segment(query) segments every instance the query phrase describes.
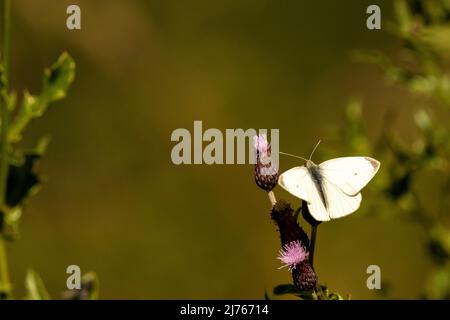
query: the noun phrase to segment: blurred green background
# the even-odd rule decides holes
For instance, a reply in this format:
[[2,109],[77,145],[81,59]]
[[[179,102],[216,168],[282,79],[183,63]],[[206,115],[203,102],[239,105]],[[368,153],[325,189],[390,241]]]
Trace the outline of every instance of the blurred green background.
[[[39,169],[47,178],[38,196],[30,199],[21,223],[21,239],[8,246],[11,273],[16,292],[24,294],[23,281],[27,268],[32,267],[39,272],[51,294],[56,297],[65,289],[67,265],[78,264],[83,272],[94,270],[100,276],[100,298],[163,299],[167,298],[260,299],[277,284],[291,282],[288,270],[278,270],[279,239],[275,227],[269,218],[270,201],[253,181],[253,167],[249,165],[175,166],[171,161],[171,132],[178,127],[192,130],[193,120],[202,120],[204,128],[280,128],[280,150],[307,156],[319,138],[325,146],[331,138],[329,128],[343,125],[343,110],[351,96],[363,98],[369,136],[376,138],[382,126],[384,110],[393,106],[400,114],[412,100],[402,89],[387,85],[381,72],[372,66],[353,62],[348,53],[357,48],[392,50],[397,43],[386,33],[366,29],[366,8],[374,1],[274,1],[262,0],[240,1],[134,1],[116,0],[86,1],[14,0],[13,5],[12,60],[12,88],[20,93],[25,88],[39,90],[42,69],[52,63],[66,49],[78,63],[76,79],[66,99],[52,106],[45,116],[30,125],[24,146],[31,146],[43,134],[51,133],[52,141]],[[356,214],[322,225],[319,230],[315,263],[320,280],[342,294],[351,293],[353,298],[380,298],[379,293],[366,289],[366,266],[374,264],[381,266],[383,287],[391,287],[390,295],[399,298],[417,298],[424,284],[428,264],[421,240],[423,235],[415,225],[396,219],[386,221],[363,214]],[[82,31],[66,30],[66,9],[69,4],[79,4],[82,12]],[[380,1],[383,23],[391,17],[391,0]],[[398,124],[399,129],[408,134],[411,118],[407,113]],[[282,171],[299,163],[294,159],[281,158]],[[276,197],[296,201],[278,187]],[[319,151],[315,160],[322,162]]]

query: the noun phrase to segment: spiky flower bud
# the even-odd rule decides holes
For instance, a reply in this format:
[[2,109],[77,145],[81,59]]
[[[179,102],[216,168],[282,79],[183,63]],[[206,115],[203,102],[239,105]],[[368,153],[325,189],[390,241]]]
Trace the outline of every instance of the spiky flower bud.
[[256,161],[255,162],[255,181],[258,186],[264,190],[268,192],[272,190],[276,186],[278,182],[278,168],[274,165],[272,165],[271,157],[271,147],[267,140],[266,134],[262,134],[254,137],[254,145]]
[[279,230],[280,238],[282,246],[284,246],[295,241],[299,241],[309,252],[309,239],[305,231],[300,227],[293,214],[293,210],[289,203],[283,200],[278,200],[271,210],[271,217],[277,226]]
[[313,268],[307,260],[305,260],[292,269],[292,275],[293,281],[295,285],[299,290],[304,291],[313,290],[317,283],[317,276]]
[[279,200],[273,207],[271,211],[271,219],[278,225],[282,247],[282,249],[278,258],[287,266],[292,273],[293,282],[298,289],[303,291],[315,289],[314,288],[317,282],[317,276],[313,268],[307,258],[309,254],[310,242],[308,237],[304,230],[299,226],[290,204],[283,200]]

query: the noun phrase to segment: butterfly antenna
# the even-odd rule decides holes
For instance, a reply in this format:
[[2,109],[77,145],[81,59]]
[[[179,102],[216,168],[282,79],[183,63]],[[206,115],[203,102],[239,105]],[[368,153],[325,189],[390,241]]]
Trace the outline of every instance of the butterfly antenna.
[[318,141],[318,142],[311,153],[310,157],[309,158],[310,161],[312,157],[317,148],[321,142],[321,140]]
[[302,157],[287,153],[283,152],[279,152],[279,154],[280,154],[293,157],[296,158],[301,159],[305,161],[309,161],[308,160]]

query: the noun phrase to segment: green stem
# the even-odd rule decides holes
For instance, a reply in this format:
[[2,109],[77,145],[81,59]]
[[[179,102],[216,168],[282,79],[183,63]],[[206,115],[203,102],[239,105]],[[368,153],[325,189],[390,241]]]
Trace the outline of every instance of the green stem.
[[7,258],[5,242],[3,236],[0,236],[0,291],[0,300],[9,298],[11,293],[11,286],[9,276],[9,274]]
[[294,213],[294,219],[297,223],[299,215],[302,209],[302,206],[299,207],[299,209],[298,207]]
[[[1,51],[1,64],[3,71],[1,82],[0,101],[0,187],[0,210],[4,212],[6,205],[5,201],[6,195],[6,188],[9,164],[8,163],[8,143],[7,138],[9,118],[9,101],[8,97],[9,91],[9,58],[10,36],[10,16],[11,0],[2,0],[2,28]],[[9,298],[11,291],[5,242],[2,234],[0,234],[0,298]]]
[[309,261],[311,265],[312,267],[313,265],[314,255],[316,239],[317,237],[317,230],[318,226],[317,225],[313,225],[315,226],[312,226],[311,237],[310,247],[309,254]]

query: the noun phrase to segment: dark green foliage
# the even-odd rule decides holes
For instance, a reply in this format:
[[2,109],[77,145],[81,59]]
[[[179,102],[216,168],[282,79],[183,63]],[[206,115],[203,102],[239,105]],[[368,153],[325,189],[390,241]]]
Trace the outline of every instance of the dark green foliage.
[[[4,193],[4,203],[0,208],[0,240],[16,240],[18,233],[18,228],[23,209],[29,197],[34,194],[40,185],[42,180],[36,170],[36,164],[44,155],[48,142],[48,138],[41,139],[34,150],[27,152],[20,151],[18,144],[21,140],[24,130],[31,120],[42,116],[45,112],[50,103],[57,101],[65,97],[68,90],[75,77],[75,64],[73,60],[67,53],[63,53],[56,62],[44,72],[42,91],[35,96],[25,90],[19,111],[13,112],[16,105],[16,94],[8,92],[7,80],[4,66],[0,64],[0,97],[2,104],[2,110],[5,121],[1,125],[3,144],[1,159],[6,165],[6,189]],[[98,299],[98,281],[96,275],[92,273],[88,273],[82,277],[82,289],[67,293],[64,296],[69,299]],[[40,276],[31,269],[27,274],[25,281],[27,293],[26,299],[39,300],[46,300],[51,299]],[[2,249],[1,264],[2,279],[0,281],[1,294],[0,299],[8,299],[12,297],[11,287],[8,281],[6,255]]]
[[[408,136],[402,136],[393,124],[395,120],[391,112],[387,112],[385,126],[380,134],[381,138],[375,142],[370,141],[364,129],[365,122],[362,116],[362,104],[353,102],[349,106],[344,127],[337,135],[346,139],[339,140],[340,149],[350,152],[366,151],[368,155],[375,154],[383,165],[383,171],[377,183],[373,184],[370,188],[372,202],[370,211],[380,215],[388,211],[390,217],[401,216],[419,225],[425,234],[424,247],[434,265],[429,274],[422,297],[433,299],[450,299],[450,230],[449,226],[450,180],[450,134],[448,120],[450,105],[450,80],[449,73],[450,51],[450,3],[444,0],[422,1],[395,0],[394,4],[396,19],[390,26],[389,30],[398,40],[401,46],[399,52],[386,55],[380,52],[358,51],[355,56],[360,60],[377,65],[382,68],[388,80],[406,88],[413,95],[421,98],[421,102],[416,106],[410,106],[414,121],[411,125],[415,132]],[[432,185],[438,187],[438,203],[431,203],[421,196]]]
[[36,154],[27,154],[22,164],[18,165],[10,165],[7,182],[6,199],[6,204],[11,207],[14,207],[20,204],[29,194],[32,188],[39,184],[39,178],[33,171],[34,166],[36,162],[40,159],[40,155]]
[[[423,289],[422,298],[433,299],[450,299],[450,132],[449,121],[450,99],[450,2],[443,0],[393,0],[395,20],[386,24],[386,28],[398,41],[400,49],[387,55],[381,52],[360,50],[354,54],[357,60],[377,65],[381,68],[389,82],[405,88],[413,95],[419,97],[421,102],[416,106],[412,105],[409,114],[402,115],[403,121],[412,115],[410,134],[406,137],[400,134],[395,124],[394,112],[388,111],[385,117],[384,126],[379,134],[379,139],[375,141],[367,135],[362,102],[356,100],[350,101],[345,114],[345,123],[338,129],[331,132],[330,136],[336,136],[335,147],[329,151],[330,157],[339,154],[349,154],[373,156],[383,164],[379,175],[365,191],[365,209],[374,215],[390,218],[400,217],[416,224],[422,228],[425,236],[423,246],[434,266],[429,270],[428,280]],[[325,285],[317,285],[312,298],[323,299],[343,299],[340,295],[329,292]],[[422,197],[430,186],[438,186],[437,203]],[[282,285],[275,288],[276,294],[292,293],[300,296],[293,285]]]

